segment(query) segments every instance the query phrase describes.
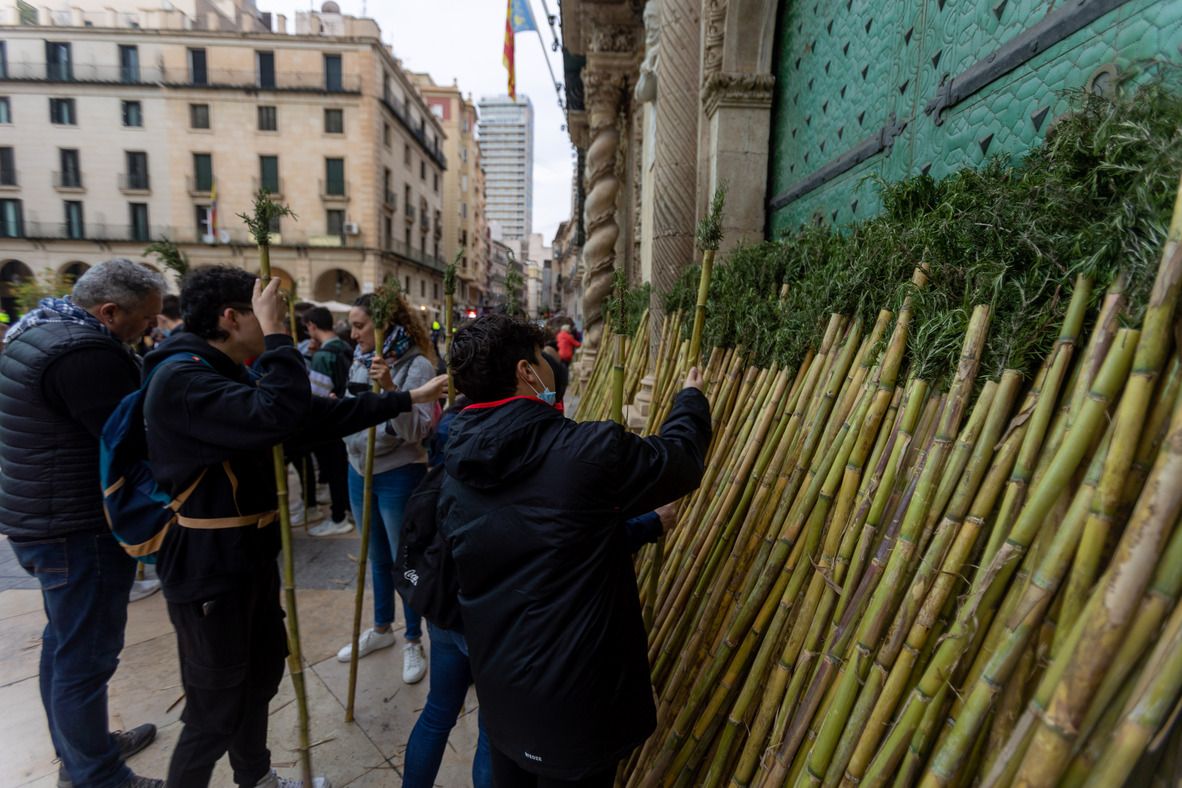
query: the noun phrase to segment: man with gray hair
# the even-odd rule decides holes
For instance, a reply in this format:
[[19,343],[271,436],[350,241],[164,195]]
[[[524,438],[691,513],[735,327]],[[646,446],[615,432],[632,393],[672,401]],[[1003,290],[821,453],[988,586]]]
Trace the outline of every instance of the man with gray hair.
[[140,386],[140,363],[130,348],[156,321],[167,284],[160,275],[130,260],[116,259],[97,264],[78,279],[69,298],[47,298],[8,330],[0,366],[0,532],[7,536],[22,567],[40,582],[46,619],[40,662],[40,689],[52,741],[62,764],[57,784],[109,788],[162,788],[164,782],[135,776],[123,759],[149,745],[156,733],[152,724],[113,734],[108,731],[107,684],[116,668],[124,640],[128,600],[136,565],[110,533],[103,513],[99,474],[99,437],[105,421],[123,397]]

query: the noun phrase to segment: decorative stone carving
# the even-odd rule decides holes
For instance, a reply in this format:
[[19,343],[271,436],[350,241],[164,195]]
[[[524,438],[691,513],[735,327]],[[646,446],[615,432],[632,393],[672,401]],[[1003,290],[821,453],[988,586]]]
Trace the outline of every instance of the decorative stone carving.
[[583,248],[584,277],[583,284],[584,335],[580,374],[584,379],[589,376],[596,356],[601,346],[604,329],[602,305],[612,290],[619,228],[617,217],[617,198],[620,188],[617,157],[620,143],[618,116],[627,80],[624,73],[589,69],[584,74],[590,142],[586,156],[584,178],[586,193],[584,204],[584,219],[586,238]]
[[611,54],[632,54],[636,49],[636,32],[634,27],[622,25],[603,25],[593,30],[590,38],[588,51],[592,53]]
[[660,32],[660,0],[648,0],[644,9],[645,46],[644,57],[639,67],[639,77],[637,82],[635,94],[638,101],[645,103],[654,101],[657,97],[657,71],[659,54]]
[[721,104],[736,106],[763,106],[770,107],[775,80],[774,75],[770,74],[715,72],[707,76],[702,92],[703,105],[708,117],[712,117]]
[[704,36],[703,73],[707,78],[711,74],[721,70],[725,32],[725,26],[727,7],[727,0],[707,0],[704,12]]

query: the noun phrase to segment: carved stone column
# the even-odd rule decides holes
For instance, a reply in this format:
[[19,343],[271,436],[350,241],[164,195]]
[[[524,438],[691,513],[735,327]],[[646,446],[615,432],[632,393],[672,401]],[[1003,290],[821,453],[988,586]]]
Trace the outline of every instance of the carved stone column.
[[619,111],[626,83],[625,75],[620,72],[587,69],[583,77],[590,141],[586,156],[584,179],[586,193],[584,205],[584,221],[586,237],[582,252],[584,265],[583,298],[584,333],[580,373],[584,379],[589,376],[602,342],[604,328],[602,305],[612,290],[619,226],[617,215],[617,198],[621,186],[617,169],[617,157],[620,142]]
[[720,251],[724,252],[744,243],[756,242],[763,239],[765,222],[766,178],[768,163],[770,120],[774,76],[770,74],[721,72],[708,75],[703,88],[703,103],[709,131],[710,194],[722,182],[728,189],[723,221],[724,238]]

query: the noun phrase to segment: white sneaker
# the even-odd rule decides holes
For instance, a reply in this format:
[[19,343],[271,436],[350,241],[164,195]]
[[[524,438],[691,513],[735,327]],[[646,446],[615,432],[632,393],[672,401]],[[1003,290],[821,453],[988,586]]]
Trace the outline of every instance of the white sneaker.
[[[267,776],[262,779],[256,784],[255,788],[303,788],[303,781],[278,776],[273,769]],[[326,777],[321,776],[313,777],[313,788],[332,788],[331,783]]]
[[347,519],[343,518],[339,521],[331,520],[327,520],[309,529],[309,534],[315,537],[338,535],[347,534],[354,530],[354,526],[349,523]]
[[[371,627],[362,633],[359,639],[359,659],[374,651],[392,646],[395,642],[396,638],[393,631],[378,632]],[[339,662],[349,662],[352,654],[352,644],[348,643],[337,652],[337,658]]]
[[160,590],[161,586],[161,581],[153,578],[134,581],[129,597],[129,602],[135,602],[150,596]]
[[418,642],[404,644],[403,651],[403,681],[407,684],[414,684],[422,680],[426,672],[427,665],[422,645]]

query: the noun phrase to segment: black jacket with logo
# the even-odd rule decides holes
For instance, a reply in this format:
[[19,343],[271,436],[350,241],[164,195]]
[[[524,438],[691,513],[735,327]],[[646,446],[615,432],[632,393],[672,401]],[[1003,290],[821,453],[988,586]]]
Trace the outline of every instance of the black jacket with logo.
[[338,400],[312,397],[304,360],[286,335],[270,335],[265,338],[266,349],[250,371],[195,335],[179,333],[145,358],[145,375],[163,359],[182,352],[195,358],[168,363],[151,380],[144,404],[149,458],[156,481],[174,497],[202,478],[179,511],[179,525],[168,531],[156,560],[165,598],[174,603],[201,601],[235,589],[264,562],[274,562],[281,544],[276,520],[277,496],[271,448],[278,443],[309,444],[355,432],[409,410],[411,404],[409,392],[396,392]]
[[630,548],[622,521],[688,494],[699,485],[711,434],[708,400],[697,390],[681,391],[658,436],[641,439],[612,422],[575,423],[534,397],[520,397],[468,407],[453,421],[445,454],[446,475],[439,503],[439,523],[457,569],[464,629],[485,725],[493,745],[533,774],[573,780],[610,768],[646,739],[656,726],[646,642]]

